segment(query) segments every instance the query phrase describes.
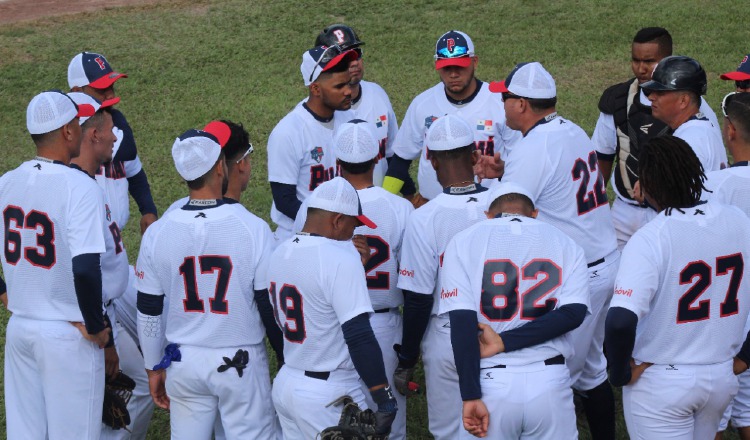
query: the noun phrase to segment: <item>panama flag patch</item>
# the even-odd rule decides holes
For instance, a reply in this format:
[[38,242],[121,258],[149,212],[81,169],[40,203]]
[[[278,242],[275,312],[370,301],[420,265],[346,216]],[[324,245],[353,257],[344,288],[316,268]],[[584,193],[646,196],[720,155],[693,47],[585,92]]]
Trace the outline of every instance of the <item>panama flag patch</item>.
[[491,132],[492,130],[492,124],[493,126],[492,120],[478,120],[477,123],[476,129],[479,131]]
[[382,126],[387,126],[387,116],[385,115],[380,115],[376,120],[376,126],[379,128],[384,127]]

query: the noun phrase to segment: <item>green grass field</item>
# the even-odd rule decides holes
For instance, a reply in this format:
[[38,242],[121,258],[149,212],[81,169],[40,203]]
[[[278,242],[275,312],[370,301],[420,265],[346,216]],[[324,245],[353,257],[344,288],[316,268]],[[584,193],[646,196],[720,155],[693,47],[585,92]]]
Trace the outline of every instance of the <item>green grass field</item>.
[[[459,3],[428,0],[405,2],[357,1],[316,1],[174,0],[159,5],[112,9],[0,27],[0,146],[0,172],[8,171],[35,154],[25,127],[25,108],[35,93],[52,88],[67,89],[67,64],[78,51],[89,50],[104,53],[115,68],[131,76],[118,82],[116,90],[123,100],[119,106],[131,123],[157,206],[162,210],[188,192],[173,167],[170,151],[174,138],[188,128],[201,127],[211,119],[224,118],[244,123],[256,148],[253,179],[242,201],[251,211],[268,220],[271,202],[266,170],[265,143],[275,124],[306,94],[299,70],[302,52],[312,46],[316,34],[329,23],[344,22],[356,28],[365,43],[366,79],[380,83],[389,94],[398,118],[402,118],[412,97],[439,81],[432,62],[435,40],[448,29],[464,30],[473,38],[479,58],[478,77],[484,80],[502,79],[518,61],[541,61],[557,80],[560,113],[592,133],[598,114],[596,105],[603,88],[630,77],[630,40],[639,27],[664,25],[673,35],[676,53],[698,58],[709,75],[708,101],[717,112],[722,95],[733,89],[733,84],[718,80],[719,73],[735,69],[748,47],[735,41],[747,37],[747,24],[737,15],[745,3],[736,1],[670,1],[601,2],[589,0],[548,2],[466,1]],[[424,397],[417,397],[409,406],[409,435],[416,439],[428,438]],[[137,256],[139,241],[137,208],[133,204],[131,221],[124,234],[132,263]],[[169,430],[167,414],[159,412],[148,438],[167,439]],[[0,435],[5,436],[4,406],[0,411]],[[7,314],[0,314],[2,341]],[[618,428],[619,438],[627,438],[623,422]]]

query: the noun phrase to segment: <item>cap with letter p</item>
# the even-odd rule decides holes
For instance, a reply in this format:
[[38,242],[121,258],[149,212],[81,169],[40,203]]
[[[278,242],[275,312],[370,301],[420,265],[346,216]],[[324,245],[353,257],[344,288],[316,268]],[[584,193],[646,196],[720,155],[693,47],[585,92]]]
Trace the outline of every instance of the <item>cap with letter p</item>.
[[34,97],[30,102],[27,108],[27,128],[30,134],[35,135],[48,133],[58,129],[69,123],[74,119],[80,116],[78,105],[66,94],[58,90],[51,90],[42,92]]
[[720,74],[720,78],[724,80],[730,80],[739,81],[750,80],[750,54],[747,54],[742,60],[736,71],[728,72],[721,75]]
[[435,56],[435,68],[438,70],[448,66],[468,67],[471,63],[471,59],[475,56],[473,43],[470,37],[463,32],[455,30],[451,30],[442,35],[436,42]]
[[114,71],[104,56],[100,54],[91,52],[83,52],[76,55],[69,64],[68,69],[68,82],[70,88],[77,87],[89,86],[96,89],[105,89],[109,87],[121,78],[127,77],[128,75]]
[[339,213],[357,218],[361,224],[375,230],[378,226],[371,220],[363,214],[360,201],[356,190],[348,181],[341,177],[335,177],[335,178],[323,183],[316,188],[307,200],[308,208],[316,208],[335,213]]
[[198,179],[208,173],[216,163],[223,147],[229,138],[229,127],[219,121],[209,123],[203,130],[189,129],[175,140],[172,147],[172,154],[176,169],[182,178],[188,182]]
[[551,99],[556,97],[556,86],[554,78],[551,75],[539,62],[529,62],[517,64],[504,81],[490,83],[489,88],[492,93],[505,93],[509,92],[520,97],[532,99]]
[[528,198],[532,203],[535,203],[534,198],[528,190],[519,184],[511,182],[502,182],[492,187],[489,191],[486,209],[489,210],[494,201],[503,196],[510,194],[519,194]]
[[363,163],[374,159],[379,154],[379,144],[371,126],[368,122],[361,119],[353,119],[339,127],[336,131],[334,138],[334,151],[336,158],[344,162],[355,164]]

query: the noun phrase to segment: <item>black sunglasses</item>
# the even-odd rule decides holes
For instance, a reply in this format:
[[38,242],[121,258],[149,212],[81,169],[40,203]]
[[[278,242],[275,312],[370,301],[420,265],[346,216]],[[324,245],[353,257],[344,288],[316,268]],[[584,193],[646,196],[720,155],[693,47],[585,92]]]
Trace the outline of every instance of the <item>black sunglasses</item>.
[[317,68],[322,65],[326,65],[332,60],[336,57],[343,53],[347,51],[347,50],[338,45],[334,45],[327,47],[321,55],[313,69],[310,75],[309,80],[311,82],[313,81],[313,77]]
[[512,99],[522,99],[523,97],[513,94],[509,92],[502,92],[501,95],[503,101],[506,101]]
[[750,79],[746,79],[748,80],[736,81],[735,80],[735,84],[736,88],[746,89],[750,88]]

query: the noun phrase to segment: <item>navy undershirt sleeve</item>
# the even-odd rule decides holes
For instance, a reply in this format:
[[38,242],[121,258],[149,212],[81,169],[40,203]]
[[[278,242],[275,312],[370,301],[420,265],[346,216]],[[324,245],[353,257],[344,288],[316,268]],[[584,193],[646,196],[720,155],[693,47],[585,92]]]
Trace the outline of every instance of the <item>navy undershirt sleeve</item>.
[[451,340],[455,362],[459,378],[459,386],[462,400],[473,400],[482,398],[481,386],[479,382],[480,368],[480,351],[477,333],[478,321],[476,312],[468,310],[454,310],[449,312],[451,331]]
[[144,169],[141,169],[141,171],[135,175],[127,179],[129,192],[137,204],[140,212],[143,215],[150,213],[157,215],[157,209],[153,200],[148,180]]
[[102,296],[102,280],[100,262],[100,254],[96,253],[90,253],[76,256],[72,258],[72,268],[74,280],[74,286],[78,303],[84,322],[86,329],[89,334],[96,334],[102,331],[106,327],[103,315]]
[[609,162],[613,162],[615,158],[615,154],[607,154],[596,151],[597,159],[600,160]]
[[291,184],[286,184],[275,182],[270,182],[273,199],[276,209],[294,221],[302,203],[297,197],[296,190],[296,186]]
[[631,376],[631,372],[630,361],[632,357],[638,319],[637,315],[633,312],[627,309],[620,307],[611,307],[607,314],[605,324],[605,351],[610,369],[609,376],[610,383],[614,386],[623,386],[630,382]]
[[137,307],[138,311],[146,315],[153,316],[158,316],[163,313],[164,295],[155,295],[144,293],[138,290],[137,297]]
[[739,353],[737,355],[738,358],[743,361],[750,366],[750,331],[747,335]]
[[254,296],[262,322],[266,330],[266,334],[270,344],[276,355],[279,364],[283,364],[283,335],[275,320],[273,308],[270,302],[269,292],[266,288],[262,290],[254,290]]
[[3,294],[7,292],[7,287],[5,282],[3,278],[1,276],[0,278],[0,294]]
[[[408,196],[412,195],[416,193],[416,186],[411,176],[408,171],[410,166],[411,161],[408,161],[394,154],[393,156],[387,158],[388,168],[386,175],[398,178],[404,182],[401,190],[401,194]],[[392,172],[400,174],[398,176],[389,174],[391,168],[390,168],[394,158],[396,158],[397,163],[393,166],[397,168]],[[404,162],[406,173],[403,172]]]
[[342,331],[354,366],[364,383],[369,388],[388,383],[386,376],[381,350],[370,324],[368,313],[363,313],[342,324]]
[[403,290],[404,297],[402,342],[400,352],[400,358],[406,359],[415,363],[419,355],[421,341],[428,325],[433,305],[434,299],[432,294],[427,295],[417,293],[407,290]]
[[534,320],[514,329],[500,333],[505,348],[503,352],[510,352],[537,345],[562,335],[578,327],[583,321],[586,315],[587,307],[582,304],[566,304],[557,309],[553,310]]

